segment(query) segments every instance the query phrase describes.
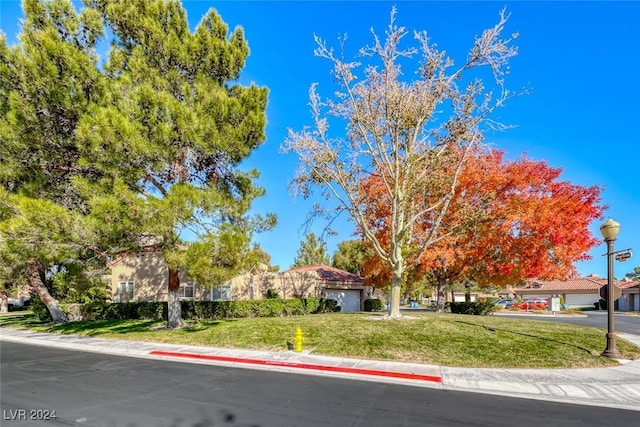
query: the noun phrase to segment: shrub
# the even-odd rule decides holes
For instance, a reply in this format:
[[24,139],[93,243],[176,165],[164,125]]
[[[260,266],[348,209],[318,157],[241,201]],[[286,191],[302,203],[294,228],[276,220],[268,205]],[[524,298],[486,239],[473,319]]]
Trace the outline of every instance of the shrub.
[[153,302],[142,301],[138,302],[116,303],[109,304],[98,312],[95,313],[100,318],[106,320],[129,319],[150,319],[155,320],[166,319],[166,314],[167,310],[166,306],[167,302]]
[[80,311],[83,319],[86,320],[98,320],[104,318],[104,314],[107,309],[109,305],[106,301],[93,301],[82,304]]
[[488,301],[480,301],[476,302],[453,302],[449,303],[449,307],[452,313],[457,314],[482,315],[486,315],[494,311],[496,307],[492,302]]
[[601,310],[606,310],[607,308],[607,302],[606,300],[601,298],[598,302]]
[[36,318],[41,321],[46,322],[50,322],[53,320],[49,311],[45,304],[43,303],[39,297],[35,296],[31,304],[31,309]]
[[379,311],[383,310],[384,306],[384,301],[380,299],[376,298],[369,298],[371,299],[366,299],[364,302],[364,311],[370,312],[375,311]]
[[316,314],[334,312],[339,312],[340,308],[336,300],[323,298],[319,298],[319,304],[316,310],[309,314]]

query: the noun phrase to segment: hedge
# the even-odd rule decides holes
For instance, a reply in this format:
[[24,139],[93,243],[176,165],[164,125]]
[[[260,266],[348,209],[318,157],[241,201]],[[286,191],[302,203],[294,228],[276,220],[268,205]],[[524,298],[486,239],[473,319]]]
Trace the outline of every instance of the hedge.
[[369,312],[376,311],[380,311],[384,309],[384,301],[381,299],[373,298],[369,298],[371,299],[366,299],[364,302],[364,311]]
[[486,315],[494,311],[496,307],[492,302],[488,301],[481,301],[479,302],[450,302],[449,306],[451,313],[458,314],[483,315]]
[[[276,299],[254,300],[224,301],[181,301],[182,319],[215,319],[257,317],[279,317],[314,314],[339,311],[336,300],[311,297],[299,299]],[[75,320],[102,320],[129,319],[152,319],[156,320],[167,319],[167,302],[143,302],[109,303],[87,303],[79,307],[80,316],[71,316]],[[42,321],[51,320],[47,309],[37,298],[33,313]],[[72,311],[77,312],[79,308],[75,307]]]

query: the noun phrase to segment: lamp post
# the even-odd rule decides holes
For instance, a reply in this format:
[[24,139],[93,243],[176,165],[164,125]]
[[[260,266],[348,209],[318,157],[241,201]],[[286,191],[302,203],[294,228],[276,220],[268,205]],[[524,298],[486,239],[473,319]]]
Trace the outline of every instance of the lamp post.
[[601,233],[607,245],[607,259],[608,263],[607,272],[607,302],[608,328],[606,336],[607,339],[606,348],[602,354],[603,356],[616,359],[623,358],[616,348],[615,318],[614,317],[614,271],[614,243],[621,227],[619,223],[610,218],[600,226]]

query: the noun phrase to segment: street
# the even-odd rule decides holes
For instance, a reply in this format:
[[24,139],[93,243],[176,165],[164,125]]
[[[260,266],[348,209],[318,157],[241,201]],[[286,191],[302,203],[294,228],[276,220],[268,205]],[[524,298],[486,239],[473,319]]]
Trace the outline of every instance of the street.
[[205,427],[218,426],[273,427],[330,425],[343,426],[536,426],[611,426],[614,419],[616,425],[634,425],[637,421],[637,412],[587,406],[572,405],[471,393],[311,376],[124,357],[2,342],[0,350],[1,362],[1,426],[6,427],[32,426],[147,427]]
[[[586,316],[572,316],[542,317],[531,314],[527,315],[508,314],[508,318],[519,318],[531,320],[548,321],[574,324],[584,326],[595,327],[607,330],[607,310],[600,310],[598,311],[588,311],[584,312]],[[640,335],[640,316],[635,315],[621,314],[619,313],[615,315],[615,327],[616,331],[630,333],[628,334]]]

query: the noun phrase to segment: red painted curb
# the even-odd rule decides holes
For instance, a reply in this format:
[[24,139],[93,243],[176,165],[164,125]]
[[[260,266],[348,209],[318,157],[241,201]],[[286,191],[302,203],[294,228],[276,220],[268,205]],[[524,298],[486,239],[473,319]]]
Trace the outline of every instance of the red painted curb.
[[208,355],[189,353],[156,350],[150,352],[149,355],[174,357],[235,363],[244,364],[284,367],[323,371],[357,374],[416,380],[440,383],[442,382],[442,378],[438,376],[434,376],[399,372],[378,370],[331,366],[292,362],[280,361],[272,361],[256,359],[233,357]]

